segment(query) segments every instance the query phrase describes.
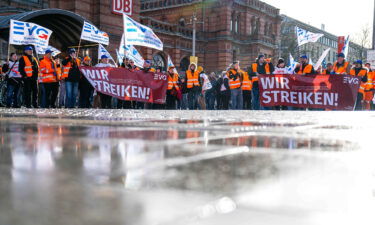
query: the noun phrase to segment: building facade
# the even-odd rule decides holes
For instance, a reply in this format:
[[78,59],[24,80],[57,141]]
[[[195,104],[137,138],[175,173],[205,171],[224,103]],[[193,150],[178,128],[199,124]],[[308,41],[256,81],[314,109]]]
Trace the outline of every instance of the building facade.
[[[196,22],[196,54],[200,65],[204,66],[207,71],[218,71],[226,69],[230,63],[236,60],[241,62],[242,67],[248,67],[259,54],[264,54],[268,57],[278,57],[279,53],[280,33],[281,20],[278,9],[257,0],[229,0],[225,1],[213,0],[133,0],[133,12],[131,17],[152,28],[164,44],[164,50],[160,52],[149,48],[137,47],[145,59],[153,59],[155,65],[166,67],[168,54],[179,70],[185,70],[189,63],[189,58],[192,54],[193,40],[193,17]],[[86,0],[75,1],[57,0],[12,0],[6,1],[0,0],[0,35],[2,39],[0,55],[1,59],[6,58],[9,19],[14,18],[37,23],[54,31],[51,40],[51,45],[64,50],[71,46],[78,46],[81,27],[84,20],[88,20],[110,35],[110,44],[107,48],[115,57],[115,49],[119,47],[122,31],[122,16],[112,12],[112,1]],[[95,47],[90,47],[90,43],[83,41],[83,53],[95,56]],[[49,13],[34,15],[35,10],[48,9]],[[57,11],[52,9],[64,10],[64,12]]]
[[[335,62],[337,58],[338,44],[338,37],[326,31],[323,24],[321,29],[317,28],[305,23],[282,14],[281,35],[281,49],[282,55],[285,59],[289,59],[289,54],[293,55],[295,59],[304,54],[308,55],[313,62],[317,62],[319,58],[325,50],[329,48],[331,49],[326,59],[326,63],[331,63]],[[308,43],[298,47],[296,33],[296,27],[315,33],[321,33],[325,35],[315,43]],[[347,58],[348,61],[353,62],[359,59],[366,61],[367,49],[363,46],[361,46],[353,42],[350,42],[349,47],[349,52]]]

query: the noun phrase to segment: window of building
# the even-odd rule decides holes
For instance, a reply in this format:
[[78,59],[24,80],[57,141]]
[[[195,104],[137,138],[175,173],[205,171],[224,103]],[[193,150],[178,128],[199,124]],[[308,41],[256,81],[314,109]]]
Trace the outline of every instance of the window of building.
[[166,69],[165,65],[165,61],[163,57],[164,56],[159,55],[161,54],[157,54],[153,56],[152,66],[155,67],[161,67],[164,72]]

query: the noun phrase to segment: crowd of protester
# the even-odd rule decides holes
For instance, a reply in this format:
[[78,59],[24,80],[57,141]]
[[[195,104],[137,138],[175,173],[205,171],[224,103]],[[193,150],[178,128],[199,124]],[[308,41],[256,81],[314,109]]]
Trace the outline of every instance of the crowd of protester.
[[[345,55],[337,54],[338,60],[333,64],[327,64],[326,68],[319,67],[317,71],[308,62],[308,57],[304,55],[300,57],[299,63],[294,70],[290,70],[283,59],[279,59],[276,66],[263,55],[259,55],[257,59],[250,67],[242,69],[239,62],[233,62],[226,70],[219,73],[205,71],[203,67],[191,63],[186,71],[178,73],[173,66],[169,67],[164,71],[159,67],[153,68],[151,61],[146,60],[142,68],[135,66],[133,60],[125,58],[119,65],[110,64],[108,56],[102,56],[99,64],[93,65],[90,56],[85,56],[82,61],[78,56],[75,49],[69,49],[65,58],[53,57],[52,51],[47,50],[42,58],[38,59],[33,56],[33,50],[32,46],[25,46],[23,56],[11,53],[9,62],[1,66],[0,106],[18,108],[23,106],[27,108],[92,108],[115,109],[127,109],[212,110],[279,110],[294,109],[289,107],[278,107],[268,108],[262,107],[260,103],[258,74],[296,74],[300,75],[323,74],[337,75],[342,74],[348,74],[361,77],[362,81],[356,105],[356,110],[367,110],[374,109],[373,98],[374,81],[372,72],[368,63],[363,66],[361,60],[354,62],[353,66],[345,60]],[[165,104],[154,104],[121,100],[96,92],[90,83],[80,71],[78,66],[113,67],[121,67],[132,71],[141,70],[147,72],[165,73],[168,78],[168,85]]]

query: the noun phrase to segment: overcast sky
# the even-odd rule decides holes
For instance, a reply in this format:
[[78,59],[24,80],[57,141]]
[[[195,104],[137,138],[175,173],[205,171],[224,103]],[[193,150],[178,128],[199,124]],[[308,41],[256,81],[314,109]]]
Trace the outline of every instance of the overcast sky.
[[308,0],[310,1],[302,0],[261,0],[280,9],[280,13],[302,21],[316,27],[320,28],[321,24],[325,24],[326,31],[339,36],[351,35],[352,36],[360,33],[362,27],[366,25],[370,26],[372,32],[372,26],[374,7],[374,0],[357,0],[353,1],[341,0]]

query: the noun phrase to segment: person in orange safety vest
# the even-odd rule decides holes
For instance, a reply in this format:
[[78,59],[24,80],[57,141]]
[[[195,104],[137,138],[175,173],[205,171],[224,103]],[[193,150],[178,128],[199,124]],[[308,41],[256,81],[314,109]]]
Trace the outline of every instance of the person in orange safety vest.
[[361,84],[358,92],[355,108],[356,112],[357,111],[363,110],[363,103],[366,85],[368,78],[367,73],[368,75],[368,70],[362,66],[362,60],[358,60],[354,63],[354,67],[350,70],[350,75],[360,77],[361,81]]
[[332,74],[348,74],[350,73],[350,69],[351,67],[349,63],[345,59],[345,54],[343,53],[339,53],[337,56],[337,61],[334,63],[333,68]]
[[57,98],[59,86],[58,81],[58,72],[56,64],[52,57],[52,51],[48,49],[45,52],[44,58],[40,61],[39,70],[40,71],[39,78],[39,82],[41,90],[41,108],[54,108],[56,107],[55,103]]

